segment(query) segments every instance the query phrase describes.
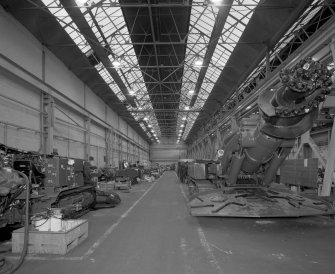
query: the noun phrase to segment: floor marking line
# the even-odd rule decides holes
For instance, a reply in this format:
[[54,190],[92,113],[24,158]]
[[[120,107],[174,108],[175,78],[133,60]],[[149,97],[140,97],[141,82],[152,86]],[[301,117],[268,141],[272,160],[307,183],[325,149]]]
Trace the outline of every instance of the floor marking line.
[[232,251],[228,250],[230,251],[225,251],[214,244],[210,243],[209,242],[210,245],[221,252],[225,254],[231,255],[232,253]]
[[[35,256],[31,256],[27,255],[25,258],[25,260],[29,260],[34,261],[32,260],[41,261],[62,261],[60,260],[69,261],[81,261],[85,258],[83,256],[79,257],[47,257]],[[6,259],[13,260],[19,260],[20,258],[20,256],[6,256],[5,255]]]
[[186,274],[194,274],[194,270],[193,270],[191,265],[187,262],[188,258],[188,253],[186,240],[183,238],[181,238],[180,242],[180,246],[182,254],[185,260],[184,266],[184,270]]
[[182,194],[186,202],[188,203],[188,200],[183,188],[180,182],[179,186]]
[[[208,258],[210,259],[210,263],[218,270],[218,273],[223,274],[224,272],[222,268],[220,266],[218,262],[210,245],[211,245],[207,240],[205,234],[200,225],[198,221],[197,222],[198,226],[197,230],[200,241],[201,244],[207,254]],[[179,183],[179,187],[188,207],[189,207],[188,202],[189,202],[186,195],[181,183]]]
[[[158,180],[153,184],[152,184],[132,206],[124,213],[121,216],[117,221],[117,222],[109,227],[103,235],[103,236],[98,239],[89,249],[83,256],[75,257],[46,257],[30,255],[28,254],[25,258],[25,260],[36,261],[81,261],[91,255],[99,246],[113,231],[121,222],[133,209],[144,197],[156,184],[159,180]],[[13,260],[19,260],[21,256],[5,256],[6,259]]]
[[202,245],[204,249],[207,254],[208,258],[210,259],[210,263],[218,270],[218,273],[222,274],[224,273],[217,260],[212,249],[209,244],[202,229],[199,224],[199,226],[197,230],[201,245]]
[[128,216],[128,215],[136,206],[147,194],[159,181],[158,179],[155,183],[150,186],[134,204],[124,213],[121,216],[117,221],[117,222],[110,226],[100,238],[93,244],[83,256],[85,258],[86,258],[93,254],[94,252],[114,230],[122,221],[122,220]]

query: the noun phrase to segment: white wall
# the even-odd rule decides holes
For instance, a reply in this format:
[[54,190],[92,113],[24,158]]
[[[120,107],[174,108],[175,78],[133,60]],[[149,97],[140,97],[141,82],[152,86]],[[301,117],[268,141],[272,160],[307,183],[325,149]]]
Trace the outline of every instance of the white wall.
[[152,163],[168,164],[177,162],[180,158],[185,158],[186,152],[187,147],[186,146],[182,144],[178,144],[174,143],[175,144],[158,143],[160,144],[155,144],[151,145],[150,150],[150,156]]
[[[62,156],[85,158],[85,121],[88,117],[91,121],[90,132],[90,155],[94,157],[94,163],[99,166],[105,166],[106,146],[106,129],[110,128],[123,143],[122,157],[135,158],[127,154],[127,141],[133,146],[141,147],[143,158],[148,158],[149,146],[136,132],[79,79],[58,59],[47,49],[42,46],[26,29],[0,7],[0,137],[0,142],[21,149],[38,151],[42,150],[41,127],[42,92],[48,93],[54,96],[56,105],[55,114],[54,139],[54,146]],[[119,159],[115,143],[113,143],[113,153],[114,165],[118,164]],[[133,149],[129,149],[132,154]],[[45,56],[43,60],[43,51]]]

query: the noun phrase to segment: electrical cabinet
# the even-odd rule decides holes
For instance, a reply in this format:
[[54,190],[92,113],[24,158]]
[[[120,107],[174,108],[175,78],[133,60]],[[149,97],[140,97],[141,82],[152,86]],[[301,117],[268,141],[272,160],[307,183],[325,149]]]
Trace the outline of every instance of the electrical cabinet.
[[74,185],[75,181],[74,169],[73,165],[69,165],[69,160],[68,158],[58,157],[53,157],[55,158],[51,158],[47,159],[47,165],[45,171],[45,179],[44,183],[46,187],[62,187]]

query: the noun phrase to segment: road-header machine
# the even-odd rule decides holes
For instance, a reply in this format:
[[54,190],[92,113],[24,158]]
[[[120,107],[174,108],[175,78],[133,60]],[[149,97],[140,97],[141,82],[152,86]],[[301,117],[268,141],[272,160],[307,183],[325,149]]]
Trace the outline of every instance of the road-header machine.
[[[331,73],[326,66],[309,58],[305,58],[291,68],[283,69],[280,74],[281,87],[268,89],[261,92],[258,98],[259,115],[242,119],[239,126],[229,135],[224,138],[222,147],[220,148],[218,158],[220,170],[215,178],[201,178],[207,181],[206,188],[201,189],[201,180],[194,179],[195,170],[200,171],[199,167],[195,167],[196,163],[190,164],[189,168],[190,174],[188,182],[191,190],[189,204],[192,216],[272,217],[303,216],[335,214],[332,205],[327,201],[319,199],[312,199],[285,189],[275,188],[271,186],[278,169],[290,152],[294,144],[296,138],[311,129],[317,118],[319,111],[319,104],[325,100],[325,96],[330,93],[332,84]],[[205,173],[205,167],[214,163],[202,163]],[[208,184],[208,179],[217,183]]]

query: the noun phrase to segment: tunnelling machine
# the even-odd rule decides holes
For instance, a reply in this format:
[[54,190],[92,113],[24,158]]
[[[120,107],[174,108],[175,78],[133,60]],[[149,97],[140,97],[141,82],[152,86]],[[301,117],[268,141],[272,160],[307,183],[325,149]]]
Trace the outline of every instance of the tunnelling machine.
[[200,192],[196,185],[198,180],[192,180],[193,190],[189,203],[191,214],[195,216],[212,216],[263,217],[302,216],[334,214],[333,206],[326,201],[303,196],[283,189],[274,188],[270,186],[279,168],[292,149],[295,139],[311,129],[317,118],[320,104],[330,92],[332,84],[331,73],[326,66],[309,58],[305,58],[291,68],[283,69],[280,74],[281,87],[263,90],[258,97],[259,116],[255,117],[243,118],[238,128],[224,139],[220,157],[220,179],[223,184],[213,184],[213,188]]

